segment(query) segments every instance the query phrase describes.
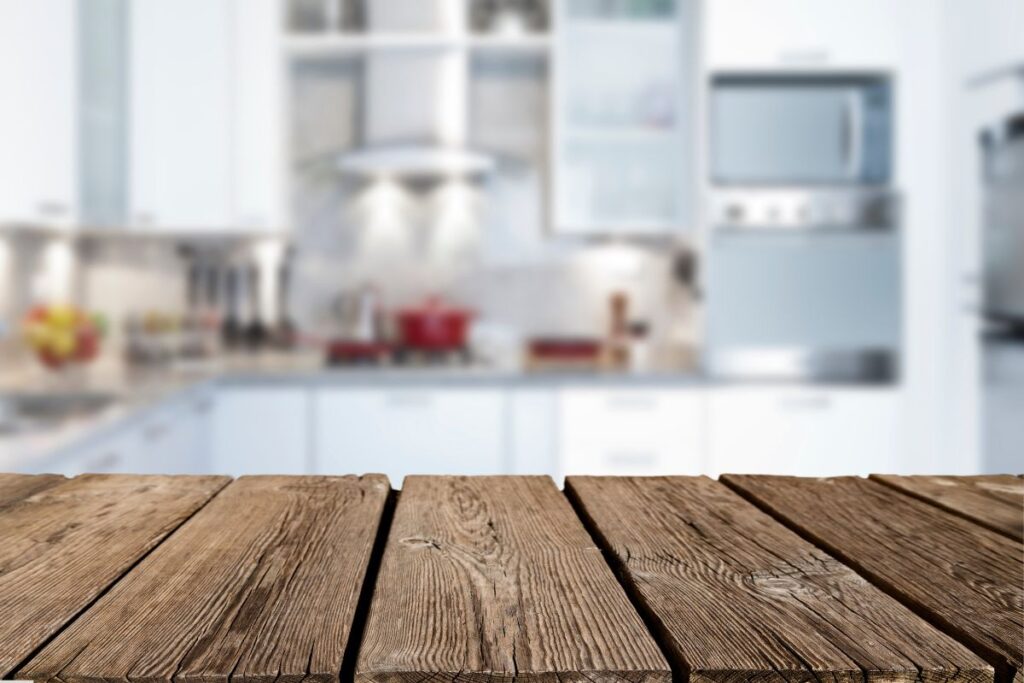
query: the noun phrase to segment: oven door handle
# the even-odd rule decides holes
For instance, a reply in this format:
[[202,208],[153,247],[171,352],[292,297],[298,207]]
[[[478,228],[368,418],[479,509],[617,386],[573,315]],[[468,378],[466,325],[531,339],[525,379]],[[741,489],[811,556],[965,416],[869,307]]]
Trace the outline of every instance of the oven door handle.
[[846,172],[847,179],[851,181],[857,181],[863,171],[864,148],[864,122],[863,99],[859,91],[850,91],[847,97],[847,102],[844,115]]

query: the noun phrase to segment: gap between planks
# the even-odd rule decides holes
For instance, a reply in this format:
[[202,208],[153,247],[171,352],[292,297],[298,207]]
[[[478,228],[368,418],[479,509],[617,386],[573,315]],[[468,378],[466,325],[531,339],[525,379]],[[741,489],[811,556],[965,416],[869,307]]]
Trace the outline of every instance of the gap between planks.
[[[919,618],[972,651],[991,665],[995,671],[995,683],[1024,683],[1024,669],[1015,669],[1007,662],[1003,653],[993,649],[972,635],[969,624],[959,626],[946,620],[907,594],[896,585],[873,571],[856,558],[827,542],[794,520],[789,520],[784,513],[745,488],[730,478],[736,475],[723,475],[719,481],[744,499],[805,540],[833,556],[880,590],[903,605]],[[941,515],[947,515],[975,526],[980,530],[988,531],[986,526],[955,512],[946,510],[940,506],[882,483],[873,478],[858,477],[869,484],[906,498],[931,506]],[[994,532],[1003,538],[1009,538],[999,532]],[[808,478],[794,477],[794,479],[816,479]]]

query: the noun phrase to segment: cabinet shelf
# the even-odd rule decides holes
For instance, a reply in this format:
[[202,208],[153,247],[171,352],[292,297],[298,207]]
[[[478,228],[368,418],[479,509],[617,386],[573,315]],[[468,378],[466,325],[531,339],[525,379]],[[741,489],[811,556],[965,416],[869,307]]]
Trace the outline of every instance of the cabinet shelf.
[[288,54],[297,58],[327,58],[339,56],[357,56],[368,52],[467,50],[490,53],[545,54],[550,48],[551,41],[547,34],[530,34],[509,36],[478,34],[458,36],[432,33],[325,33],[321,34],[293,34],[287,37],[284,44]]

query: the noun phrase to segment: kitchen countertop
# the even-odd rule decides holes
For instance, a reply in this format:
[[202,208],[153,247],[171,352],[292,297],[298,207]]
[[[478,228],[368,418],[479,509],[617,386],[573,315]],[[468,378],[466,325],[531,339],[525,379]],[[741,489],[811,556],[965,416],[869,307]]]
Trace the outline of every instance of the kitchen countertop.
[[271,353],[233,354],[202,361],[181,362],[172,366],[136,370],[114,358],[104,358],[87,367],[59,375],[46,370],[30,359],[0,372],[0,395],[90,393],[115,395],[117,400],[107,409],[85,417],[67,420],[50,429],[0,435],[0,471],[30,471],[68,449],[82,445],[136,419],[142,419],[150,410],[201,391],[224,386],[383,387],[453,388],[478,386],[499,387],[681,387],[703,385],[707,380],[694,368],[667,368],[646,372],[531,372],[480,365],[413,367],[361,367],[325,368],[320,353]]
[[[1021,557],[1019,541],[956,513],[934,504],[927,489],[907,480],[918,498],[877,481],[856,478],[802,479],[787,477],[569,477],[563,493],[546,477],[410,477],[397,497],[383,475],[328,477],[198,477],[87,475],[70,480],[0,474],[0,566],[16,566],[19,580],[0,582],[0,603],[11,608],[0,622],[0,678],[51,681],[296,681],[380,683],[429,680],[441,683],[532,681],[668,683],[675,677],[700,681],[894,680],[960,683],[1009,683],[1020,676]],[[1006,475],[1003,487],[1023,503],[1016,478]]]

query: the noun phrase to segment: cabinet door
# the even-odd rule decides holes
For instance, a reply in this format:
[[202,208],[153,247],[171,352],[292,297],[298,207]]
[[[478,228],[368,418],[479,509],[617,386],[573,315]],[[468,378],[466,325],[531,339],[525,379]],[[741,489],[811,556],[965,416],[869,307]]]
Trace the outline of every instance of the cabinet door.
[[914,18],[905,16],[916,2],[894,3],[887,0],[715,0],[706,4],[705,27],[706,62],[709,69],[849,67],[854,68],[888,68],[897,64],[900,46],[898,26]]
[[566,475],[642,475],[701,474],[704,470],[704,410],[702,393],[690,390],[606,389],[571,389],[562,391],[560,397],[560,453]]
[[510,455],[511,473],[526,475],[546,474],[557,480],[565,476],[558,454],[558,395],[553,389],[516,388],[508,392],[508,447]]
[[96,440],[62,454],[44,467],[42,471],[54,472],[69,477],[87,473],[118,474],[143,474],[149,471],[145,464],[142,441],[138,429],[126,429],[105,435]]
[[998,72],[1024,68],[1024,4],[1016,0],[973,0],[966,2],[951,0],[944,4],[951,44],[949,50],[955,64],[958,85],[969,79],[989,76]]
[[128,222],[138,227],[182,230],[221,227],[230,221],[230,65],[231,51],[230,0],[140,0],[131,5],[131,214]]
[[554,227],[559,232],[571,234],[670,234],[687,227],[690,133],[689,63],[694,59],[687,1],[671,0],[623,12],[602,0],[580,0],[552,5],[558,9],[553,99]]
[[232,226],[245,230],[267,231],[281,229],[287,222],[285,206],[284,116],[285,96],[282,85],[284,66],[280,42],[281,30],[281,4],[279,0],[232,0],[231,35],[231,122]]
[[812,476],[865,475],[873,472],[902,473],[906,466],[900,458],[900,399],[897,391],[885,389],[717,388],[709,391],[709,441],[712,470],[716,473],[743,473]]
[[319,391],[316,400],[315,450],[318,473],[327,474],[382,472],[388,475],[394,487],[398,487],[407,474],[451,474],[464,475],[504,473],[505,413],[503,392],[494,389],[464,388],[440,390],[413,388],[389,389],[340,389]]
[[77,3],[67,0],[0,1],[0,91],[3,103],[0,107],[0,223],[69,224],[74,220],[76,149],[76,91],[75,60]]
[[238,387],[220,389],[216,395],[211,421],[210,459],[213,472],[237,476],[251,474],[306,474],[310,473],[309,458],[309,393],[303,389],[280,387]]

